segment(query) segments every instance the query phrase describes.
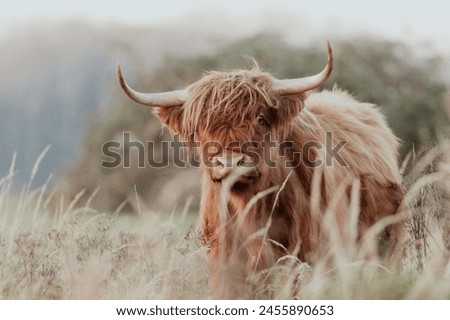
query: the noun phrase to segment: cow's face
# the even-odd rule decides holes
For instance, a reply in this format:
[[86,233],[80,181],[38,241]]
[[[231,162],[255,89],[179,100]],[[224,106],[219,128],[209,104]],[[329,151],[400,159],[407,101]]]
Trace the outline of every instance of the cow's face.
[[234,190],[248,190],[250,186],[269,178],[268,170],[277,164],[272,163],[271,158],[278,155],[277,144],[287,137],[291,123],[301,110],[306,92],[318,87],[330,76],[333,65],[332,49],[328,42],[328,61],[326,67],[316,75],[302,78],[278,80],[256,69],[225,73],[212,72],[187,89],[161,93],[144,94],[131,89],[124,80],[120,66],[117,66],[119,81],[125,93],[136,102],[152,107],[157,107],[156,112],[161,121],[165,123],[173,133],[177,133],[198,149],[201,162],[209,175],[211,182],[220,183],[236,174],[238,176],[233,185]]
[[257,70],[247,70],[230,73],[215,73],[208,75],[190,88],[188,98],[183,106],[168,108],[158,108],[157,114],[173,133],[178,133],[194,146],[199,158],[211,181],[217,184],[221,184],[227,179],[232,182],[230,190],[242,192],[257,184],[267,176],[271,166],[277,166],[278,149],[279,143],[285,139],[289,131],[290,125],[303,106],[304,94],[298,94],[287,97],[279,96],[272,88],[273,78]]

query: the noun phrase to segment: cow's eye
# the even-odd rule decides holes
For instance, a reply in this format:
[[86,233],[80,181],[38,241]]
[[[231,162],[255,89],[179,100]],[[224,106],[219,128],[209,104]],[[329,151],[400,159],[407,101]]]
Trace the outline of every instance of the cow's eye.
[[257,116],[256,121],[259,125],[267,125],[267,122],[263,114],[261,114]]

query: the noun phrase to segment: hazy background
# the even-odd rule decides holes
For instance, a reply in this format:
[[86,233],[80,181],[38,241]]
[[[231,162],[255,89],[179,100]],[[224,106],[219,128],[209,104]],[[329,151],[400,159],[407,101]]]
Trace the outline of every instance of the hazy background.
[[337,63],[327,88],[335,84],[350,91],[359,99],[380,104],[391,126],[404,141],[402,157],[414,146],[418,148],[432,144],[448,131],[447,109],[450,56],[450,3],[445,1],[313,1],[199,1],[168,0],[164,1],[74,1],[70,3],[43,1],[16,1],[0,6],[0,178],[8,172],[13,154],[17,152],[15,181],[19,188],[28,179],[37,157],[47,145],[52,145],[41,165],[35,181],[35,186],[44,183],[52,173],[52,182],[69,199],[84,188],[87,196],[97,191],[95,205],[109,211],[125,202],[132,202],[135,187],[152,208],[167,210],[193,196],[198,196],[198,172],[193,170],[138,168],[107,170],[100,168],[102,143],[112,139],[119,140],[123,131],[133,132],[133,139],[159,141],[170,138],[149,110],[128,101],[121,92],[115,76],[115,61],[120,61],[131,84],[143,91],[177,89],[196,81],[207,70],[241,68],[251,64],[245,55],[255,57],[261,67],[279,77],[291,77],[307,75],[320,71],[325,62],[325,42],[331,41]]

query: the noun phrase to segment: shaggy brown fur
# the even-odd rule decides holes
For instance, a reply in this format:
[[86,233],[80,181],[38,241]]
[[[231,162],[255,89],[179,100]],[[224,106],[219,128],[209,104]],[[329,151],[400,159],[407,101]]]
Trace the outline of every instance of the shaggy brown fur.
[[[157,109],[156,113],[173,133],[178,133],[193,145],[196,140],[202,147],[210,141],[218,141],[222,146],[211,157],[215,159],[223,154],[241,155],[228,147],[231,142],[242,144],[249,141],[258,142],[250,157],[243,152],[253,165],[250,178],[241,182],[239,176],[227,187],[227,180],[214,179],[218,169],[209,167],[204,152],[200,152],[203,174],[201,210],[202,238],[211,248],[209,256],[212,288],[218,296],[228,298],[242,295],[244,280],[273,265],[277,259],[288,253],[294,253],[303,261],[313,263],[326,254],[327,233],[324,226],[324,214],[331,211],[342,243],[347,241],[349,214],[349,195],[355,181],[360,180],[360,210],[356,233],[359,240],[365,231],[381,218],[394,214],[402,198],[401,181],[397,165],[397,151],[399,144],[380,112],[372,104],[360,103],[344,92],[337,90],[287,96],[281,96],[272,90],[273,77],[256,69],[226,73],[212,72],[190,87],[188,100],[183,106]],[[332,147],[343,141],[347,142],[338,153],[347,165],[338,164],[335,159],[329,166],[325,150],[327,131],[332,133]],[[397,226],[388,228],[385,236],[395,243],[399,231]],[[318,143],[324,148],[312,148],[308,154],[302,153],[302,146],[311,142]],[[269,148],[266,135],[276,142],[275,147]],[[292,148],[281,148],[282,143],[292,142]],[[320,167],[310,166],[318,160],[324,161]],[[262,160],[269,157],[274,162],[270,166]],[[286,163],[296,163],[290,168]],[[256,202],[254,196],[261,195]]]

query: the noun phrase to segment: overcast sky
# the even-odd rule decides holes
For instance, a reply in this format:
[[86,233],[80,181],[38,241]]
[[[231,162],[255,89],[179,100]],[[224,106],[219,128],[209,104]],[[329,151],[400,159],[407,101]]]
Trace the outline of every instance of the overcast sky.
[[12,35],[16,26],[42,19],[59,21],[71,18],[83,18],[98,22],[111,22],[138,25],[162,25],[182,23],[185,16],[189,15],[207,21],[208,12],[214,12],[216,16],[223,12],[223,20],[217,19],[208,22],[211,28],[220,29],[227,19],[237,19],[238,25],[233,27],[243,29],[272,24],[271,12],[276,16],[278,25],[283,24],[283,12],[287,17],[286,24],[297,18],[297,25],[303,24],[322,32],[340,32],[361,33],[365,32],[391,38],[398,38],[420,42],[429,41],[442,53],[450,57],[450,1],[446,0],[305,0],[164,0],[157,1],[143,0],[118,1],[114,0],[80,0],[74,1],[38,0],[15,0],[13,1],[4,1],[0,8],[0,30],[2,35]]

